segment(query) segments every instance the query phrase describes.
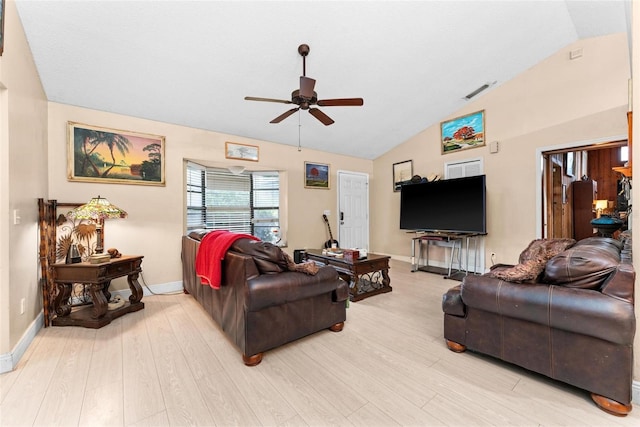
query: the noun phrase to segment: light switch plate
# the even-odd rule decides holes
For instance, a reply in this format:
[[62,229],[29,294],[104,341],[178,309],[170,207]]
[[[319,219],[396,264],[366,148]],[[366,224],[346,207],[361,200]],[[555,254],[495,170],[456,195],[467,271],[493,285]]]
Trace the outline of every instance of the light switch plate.
[[499,143],[498,141],[494,141],[490,143],[490,153],[498,153],[499,149]]

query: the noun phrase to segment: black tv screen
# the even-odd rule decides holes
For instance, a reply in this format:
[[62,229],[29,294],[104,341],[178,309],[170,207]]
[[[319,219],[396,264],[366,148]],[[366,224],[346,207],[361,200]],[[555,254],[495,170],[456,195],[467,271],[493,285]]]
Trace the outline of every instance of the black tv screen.
[[401,189],[400,218],[400,229],[417,231],[471,233],[486,234],[486,175],[475,176],[421,183],[403,185]]

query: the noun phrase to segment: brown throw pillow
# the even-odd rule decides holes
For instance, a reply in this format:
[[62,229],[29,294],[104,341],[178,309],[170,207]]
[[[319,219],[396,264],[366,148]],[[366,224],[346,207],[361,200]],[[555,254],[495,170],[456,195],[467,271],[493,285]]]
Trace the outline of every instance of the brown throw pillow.
[[520,255],[519,260],[519,264],[509,268],[501,268],[489,273],[490,276],[506,281],[520,283],[536,283],[544,270],[547,261],[576,243],[575,239],[536,239],[530,243],[526,249]]

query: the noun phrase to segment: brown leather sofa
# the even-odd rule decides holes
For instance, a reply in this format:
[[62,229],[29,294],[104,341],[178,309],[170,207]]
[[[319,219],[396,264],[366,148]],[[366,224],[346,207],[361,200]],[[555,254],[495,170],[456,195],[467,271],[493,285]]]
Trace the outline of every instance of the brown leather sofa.
[[193,296],[220,326],[225,334],[240,348],[245,365],[254,366],[261,362],[264,352],[318,331],[328,329],[337,332],[342,330],[346,317],[346,303],[348,296],[348,285],[338,277],[337,271],[331,267],[321,267],[315,276],[287,269],[287,262],[280,248],[268,243],[246,239],[236,240],[227,252],[222,263],[222,281],[220,289],[214,289],[207,285],[203,285],[196,274],[196,255],[202,239],[207,231],[197,230],[182,238],[183,287],[185,291]]
[[625,415],[631,410],[632,388],[633,346],[635,331],[634,292],[635,273],[631,263],[631,238],[629,234],[620,240],[593,237],[582,240],[569,247],[542,264],[542,273],[529,283],[517,283],[504,280],[506,270],[509,275],[522,266],[501,266],[483,275],[470,275],[443,296],[444,336],[450,350],[457,352],[469,350],[492,356],[591,392],[591,396],[600,408],[615,415]]

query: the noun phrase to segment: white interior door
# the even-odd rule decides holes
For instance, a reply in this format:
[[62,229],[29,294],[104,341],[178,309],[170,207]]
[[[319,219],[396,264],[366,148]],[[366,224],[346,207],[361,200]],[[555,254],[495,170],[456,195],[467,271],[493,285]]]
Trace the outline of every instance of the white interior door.
[[338,230],[338,240],[342,248],[357,248],[369,250],[369,207],[368,174],[342,171],[338,171],[338,210],[337,214]]

